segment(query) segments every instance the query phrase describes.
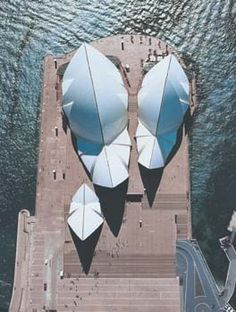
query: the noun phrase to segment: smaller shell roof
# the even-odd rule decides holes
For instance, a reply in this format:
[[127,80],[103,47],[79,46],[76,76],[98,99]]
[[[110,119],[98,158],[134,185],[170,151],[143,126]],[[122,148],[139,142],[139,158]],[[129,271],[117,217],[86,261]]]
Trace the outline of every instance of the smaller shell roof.
[[[96,184],[105,187],[113,188],[115,187],[127,179],[129,175],[128,173],[128,169],[130,153],[130,146],[131,144],[127,129],[125,129],[111,144],[103,146],[101,150],[98,155],[92,151],[88,149],[88,146],[86,146],[87,149],[81,150],[81,146],[79,140],[77,144],[78,148],[78,153],[86,167],[90,173],[94,184]],[[91,147],[93,150],[94,146]]]
[[68,224],[73,232],[82,240],[87,239],[97,228],[101,226],[104,220],[101,210],[101,208],[98,197],[96,195],[86,184],[83,184],[78,190],[73,197],[70,207],[69,215],[67,220]]

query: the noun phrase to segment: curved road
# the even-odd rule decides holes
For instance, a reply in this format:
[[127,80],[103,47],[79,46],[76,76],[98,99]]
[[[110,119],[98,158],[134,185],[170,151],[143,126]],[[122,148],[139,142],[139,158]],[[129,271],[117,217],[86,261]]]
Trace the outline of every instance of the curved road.
[[[199,247],[196,241],[190,241],[178,240],[177,243],[177,271],[179,276],[183,278],[183,305],[184,311],[205,312],[212,311],[219,312],[225,306],[225,302],[219,295],[219,291],[216,284],[214,279],[202,255]],[[200,296],[196,295],[195,274],[197,274],[203,290],[204,294]],[[188,307],[188,310],[185,308]]]

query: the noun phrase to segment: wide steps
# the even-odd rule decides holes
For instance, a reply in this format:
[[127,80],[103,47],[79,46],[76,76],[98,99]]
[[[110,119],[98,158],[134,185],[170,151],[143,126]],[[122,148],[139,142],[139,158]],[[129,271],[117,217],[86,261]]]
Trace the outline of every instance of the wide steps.
[[175,278],[166,279],[168,278],[159,279],[145,278],[115,278],[111,279],[107,278],[90,278],[68,279],[64,278],[61,282],[58,289],[59,293],[57,304],[58,312],[66,311],[83,312],[93,311],[100,312],[112,311],[127,312],[152,312],[157,311],[174,312],[178,311],[179,297],[179,291],[178,280]]
[[[101,253],[94,256],[92,264],[89,272],[88,277],[95,277],[96,275],[100,277],[132,277],[141,278],[147,277],[151,278],[166,277],[174,277],[176,270],[176,261],[174,257],[168,255],[164,256],[150,255],[109,255]],[[80,262],[79,258],[76,252],[72,252],[64,256],[64,268],[65,276],[76,277],[82,277],[86,276],[83,272]]]
[[178,311],[178,306],[174,305],[173,307],[162,306],[158,306],[154,305],[146,304],[148,305],[130,305],[132,304],[127,305],[109,306],[111,305],[105,306],[107,305],[99,305],[77,306],[72,304],[72,305],[66,307],[62,306],[58,307],[58,312],[66,312],[70,311],[77,312],[89,312],[93,311],[100,312],[158,312],[174,312]]

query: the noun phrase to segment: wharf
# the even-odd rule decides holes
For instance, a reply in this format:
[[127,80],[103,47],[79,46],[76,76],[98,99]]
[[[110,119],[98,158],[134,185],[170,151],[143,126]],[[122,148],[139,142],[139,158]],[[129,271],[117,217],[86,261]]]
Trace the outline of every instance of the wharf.
[[[122,74],[129,91],[129,131],[132,142],[128,189],[123,220],[118,237],[114,236],[105,222],[103,227],[89,274],[83,273],[79,258],[66,223],[71,198],[82,183],[87,183],[92,189],[93,186],[73,148],[70,129],[64,126],[61,114],[61,106],[62,98],[60,69],[69,62],[75,51],[61,57],[47,56],[44,62],[44,70],[38,167],[35,216],[26,216],[25,224],[27,239],[21,239],[22,235],[18,234],[14,287],[10,310],[11,312],[68,311],[158,311],[179,312],[180,308],[179,282],[176,276],[176,239],[191,239],[191,218],[188,151],[188,135],[183,131],[180,147],[163,172],[157,171],[149,177],[139,169],[134,135],[137,125],[137,92],[143,77],[143,65],[150,54],[160,59],[170,53],[176,53],[171,48],[157,38],[142,36],[119,35],[95,41],[91,44],[106,55],[116,56],[122,64]],[[195,106],[194,78],[191,82],[191,113]],[[124,68],[126,64],[130,65],[128,73]],[[18,251],[23,247],[25,251],[24,255]],[[64,273],[64,278],[60,279],[60,272]],[[156,183],[161,176],[160,185]],[[148,203],[153,200],[152,208]],[[142,228],[138,223],[142,219]],[[18,263],[22,263],[19,269]],[[141,174],[144,180],[143,185]]]

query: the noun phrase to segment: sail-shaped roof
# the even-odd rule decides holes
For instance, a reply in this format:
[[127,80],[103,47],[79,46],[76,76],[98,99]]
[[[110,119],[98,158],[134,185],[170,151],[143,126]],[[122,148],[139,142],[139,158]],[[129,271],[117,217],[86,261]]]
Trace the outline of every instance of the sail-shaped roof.
[[146,75],[144,79],[138,95],[139,125],[136,134],[139,157],[139,163],[150,169],[159,168],[163,167],[176,142],[178,129],[182,125],[185,113],[189,107],[189,83],[186,75],[174,55],[169,55],[153,67]]
[[98,197],[96,195],[86,184],[83,184],[75,194],[72,199],[70,207],[69,214],[67,222],[73,232],[82,240],[87,239],[97,228],[101,226],[104,220],[101,210],[101,208]]
[[[114,187],[128,178],[128,168],[130,149],[130,142],[127,130],[127,118],[128,94],[124,86],[120,73],[110,60],[97,50],[88,44],[83,44],[74,55],[65,72],[62,85],[63,93],[63,110],[67,117],[71,129],[77,141],[77,151],[96,184],[107,187]],[[125,150],[126,157],[121,156],[121,150]],[[111,169],[116,167],[116,170]]]

